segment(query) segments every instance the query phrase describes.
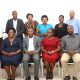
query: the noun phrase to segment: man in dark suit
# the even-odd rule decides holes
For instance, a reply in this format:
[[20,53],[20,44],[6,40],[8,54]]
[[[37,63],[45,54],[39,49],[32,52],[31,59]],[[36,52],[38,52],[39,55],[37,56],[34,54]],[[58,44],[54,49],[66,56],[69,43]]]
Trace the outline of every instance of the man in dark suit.
[[8,29],[8,28],[13,27],[15,28],[16,32],[16,36],[19,37],[23,42],[23,35],[21,34],[23,34],[25,29],[24,28],[24,24],[22,20],[17,18],[17,11],[13,11],[12,14],[13,18],[8,20],[6,26],[6,33]]

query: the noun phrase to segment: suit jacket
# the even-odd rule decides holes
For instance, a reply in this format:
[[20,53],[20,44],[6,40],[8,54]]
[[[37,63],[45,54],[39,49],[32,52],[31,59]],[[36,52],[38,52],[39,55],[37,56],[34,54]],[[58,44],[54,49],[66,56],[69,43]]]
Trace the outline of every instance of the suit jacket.
[[[40,41],[39,37],[34,35],[33,41],[34,49],[37,50],[38,53],[40,50]],[[27,37],[23,38],[23,49],[24,51],[28,51],[29,43],[29,38],[26,36]]]
[[[17,29],[16,27],[17,35],[18,37],[22,36],[23,33],[25,29],[24,28],[24,24],[22,20],[21,19],[17,19]],[[13,27],[14,27],[13,24],[13,19],[14,18],[10,19],[7,21],[6,28],[6,33],[8,29],[8,28]]]

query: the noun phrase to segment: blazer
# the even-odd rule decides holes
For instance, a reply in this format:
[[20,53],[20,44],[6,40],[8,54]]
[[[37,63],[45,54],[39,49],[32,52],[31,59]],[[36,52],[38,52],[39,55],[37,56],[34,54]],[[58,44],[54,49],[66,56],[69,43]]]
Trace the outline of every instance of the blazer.
[[[34,49],[37,50],[38,53],[40,50],[40,41],[39,37],[34,35],[33,41]],[[27,35],[24,39],[23,37],[23,49],[24,51],[28,51],[29,43],[29,39]]]
[[[23,21],[21,19],[17,19],[17,26],[16,30],[17,32],[17,36],[20,37],[25,31],[25,29]],[[6,28],[6,33],[8,29],[8,28],[13,27],[14,27],[13,24],[13,19],[14,18],[10,19],[7,21]]]

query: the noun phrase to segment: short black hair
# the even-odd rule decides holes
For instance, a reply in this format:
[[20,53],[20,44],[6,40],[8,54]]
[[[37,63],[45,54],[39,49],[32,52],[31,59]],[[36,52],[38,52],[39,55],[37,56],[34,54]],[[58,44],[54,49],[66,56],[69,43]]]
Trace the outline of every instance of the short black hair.
[[64,19],[64,15],[59,15],[59,17],[63,17]]
[[48,16],[47,15],[43,15],[41,18],[42,21],[43,18],[47,18],[48,21]]
[[30,14],[33,18],[33,14],[29,13],[26,15],[26,17],[27,19],[29,15],[30,17]]
[[12,30],[13,30],[15,34],[16,32],[16,31],[13,27],[9,27],[6,32],[7,32],[7,35],[11,29]]
[[53,36],[54,36],[55,30],[56,29],[50,28],[47,30],[51,30],[53,32]]

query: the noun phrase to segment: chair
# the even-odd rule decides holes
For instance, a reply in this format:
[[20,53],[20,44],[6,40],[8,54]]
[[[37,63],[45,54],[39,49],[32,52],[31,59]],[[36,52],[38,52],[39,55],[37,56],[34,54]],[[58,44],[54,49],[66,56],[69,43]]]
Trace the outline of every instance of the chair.
[[[0,68],[0,74],[0,78],[7,78],[7,74],[4,69]],[[2,35],[1,41],[5,39],[5,37],[6,39],[8,35],[7,34],[7,33],[3,32]],[[0,67],[1,67],[1,61],[0,63]]]

